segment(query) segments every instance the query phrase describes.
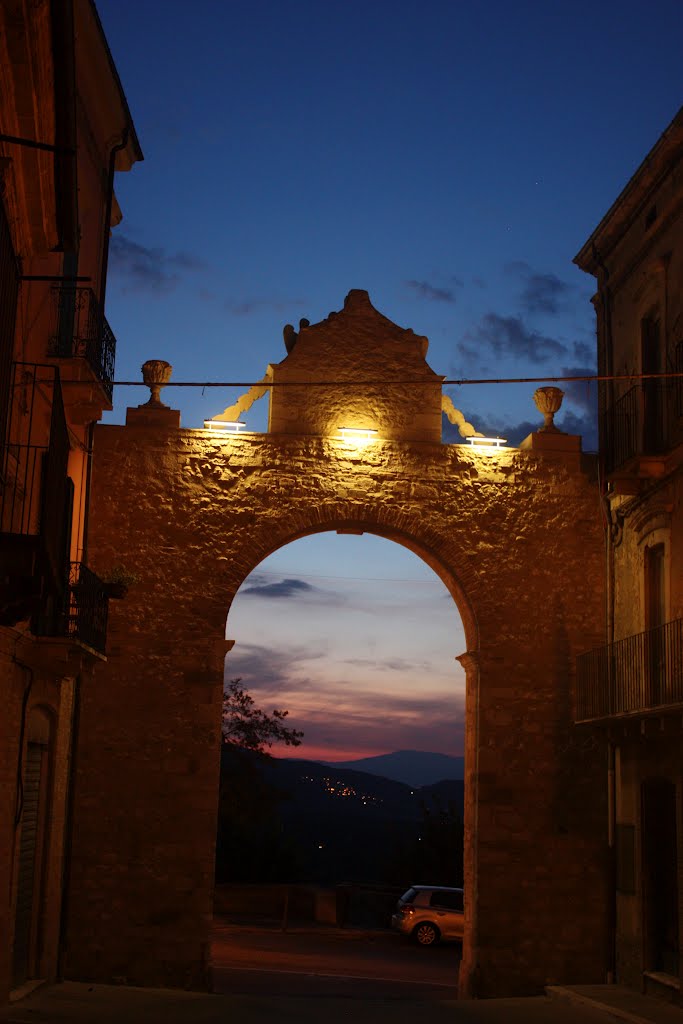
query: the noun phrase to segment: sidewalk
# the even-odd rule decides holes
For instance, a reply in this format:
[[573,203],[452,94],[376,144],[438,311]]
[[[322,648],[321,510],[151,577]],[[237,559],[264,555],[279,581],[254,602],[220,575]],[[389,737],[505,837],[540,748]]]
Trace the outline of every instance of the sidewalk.
[[570,988],[551,987],[548,997],[470,1001],[442,1000],[428,1001],[387,998],[376,999],[318,995],[309,997],[245,996],[222,996],[180,991],[109,986],[67,982],[61,985],[43,986],[25,998],[0,1010],[0,1021],[6,1024],[273,1024],[274,1019],[283,1024],[346,1024],[351,1017],[356,1024],[414,1024],[416,1020],[427,1019],[432,1024],[599,1024],[616,1019],[637,1024],[683,1024],[683,1011],[616,986],[578,986]]
[[683,1009],[656,998],[642,995],[628,988],[618,985],[580,985],[576,986],[548,986],[545,991],[549,997],[573,1006],[577,1009],[598,1009],[613,1020],[625,1021],[629,1024],[683,1024]]

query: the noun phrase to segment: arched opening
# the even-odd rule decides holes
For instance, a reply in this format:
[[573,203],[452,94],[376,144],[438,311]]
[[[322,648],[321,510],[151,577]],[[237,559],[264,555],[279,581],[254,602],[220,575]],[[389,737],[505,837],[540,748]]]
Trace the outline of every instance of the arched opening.
[[[140,585],[111,609],[108,644],[113,656],[98,669],[99,686],[84,689],[79,737],[79,780],[75,798],[69,971],[102,980],[122,974],[132,983],[207,985],[213,885],[226,615],[245,581],[267,556],[300,537],[337,530],[375,534],[413,551],[440,576],[459,611],[466,643],[451,651],[467,674],[464,884],[466,929],[460,980],[466,996],[537,992],[550,979],[594,979],[605,947],[602,870],[604,807],[601,758],[572,728],[575,657],[602,633],[605,596],[594,586],[603,565],[602,526],[596,513],[594,482],[583,466],[517,451],[490,458],[455,445],[393,440],[357,450],[315,433],[254,435],[221,442],[201,432],[130,426],[103,430],[98,437],[99,467],[93,489],[95,567],[110,565],[123,551],[140,576]],[[107,868],[110,841],[125,872],[125,897],[121,897],[122,875]],[[101,905],[116,907],[115,929],[102,919]],[[107,845],[103,841],[99,807],[107,807]]]
[[[274,747],[265,773],[266,787],[250,776],[257,800],[265,800],[266,814],[246,828],[243,813],[238,824],[249,837],[243,843],[219,816],[217,877],[221,910],[229,909],[229,882],[270,883],[272,916],[285,907],[274,886],[291,882],[321,891],[306,903],[289,893],[289,913],[320,915],[322,899],[327,922],[388,928],[397,898],[416,882],[463,888],[464,828],[465,670],[455,659],[468,649],[464,625],[452,596],[461,589],[433,554],[426,555],[412,539],[364,531],[355,524],[330,531],[310,531],[263,558],[247,576],[230,608],[226,633],[236,643],[226,659],[225,682],[237,678],[262,710],[287,709],[291,726],[304,731],[303,744],[297,748]],[[235,758],[224,758],[223,785],[228,788]],[[269,798],[269,785],[289,793],[277,806]],[[264,912],[266,896],[260,896],[256,912]]]

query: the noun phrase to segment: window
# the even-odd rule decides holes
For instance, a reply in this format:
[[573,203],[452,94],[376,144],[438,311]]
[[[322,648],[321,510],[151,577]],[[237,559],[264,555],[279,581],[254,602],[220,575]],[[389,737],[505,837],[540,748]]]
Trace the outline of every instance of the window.
[[446,909],[463,912],[463,896],[462,892],[454,892],[436,891],[432,893],[430,900],[430,906],[435,907],[440,907]]
[[[662,451],[666,444],[666,383],[656,379],[644,379],[642,386],[642,437],[644,454],[654,454]],[[664,355],[661,340],[660,319],[652,313],[641,320],[641,368],[644,375],[664,372]]]
[[666,609],[665,568],[665,543],[657,543],[645,549],[645,622],[646,630],[655,629],[663,625],[667,620]]

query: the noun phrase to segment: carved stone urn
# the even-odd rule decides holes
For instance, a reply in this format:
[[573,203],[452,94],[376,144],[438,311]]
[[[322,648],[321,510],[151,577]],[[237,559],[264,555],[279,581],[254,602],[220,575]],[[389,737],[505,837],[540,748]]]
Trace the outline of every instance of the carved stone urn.
[[560,409],[564,395],[564,391],[554,386],[538,387],[533,394],[533,398],[537,408],[544,415],[544,424],[539,430],[543,432],[561,432],[554,424],[554,416]]
[[172,372],[172,365],[164,360],[160,360],[153,359],[145,362],[141,368],[144,382],[150,389],[150,398],[147,403],[143,403],[145,407],[169,408],[160,401],[160,391],[170,380]]

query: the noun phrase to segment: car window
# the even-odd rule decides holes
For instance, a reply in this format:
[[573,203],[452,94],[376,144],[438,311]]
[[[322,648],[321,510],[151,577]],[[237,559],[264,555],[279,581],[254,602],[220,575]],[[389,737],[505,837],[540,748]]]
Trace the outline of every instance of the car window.
[[415,897],[417,891],[411,887],[401,896],[400,901],[406,903],[412,903]]
[[452,892],[436,891],[431,893],[430,906],[437,906],[456,911],[463,912],[463,894],[460,892]]

